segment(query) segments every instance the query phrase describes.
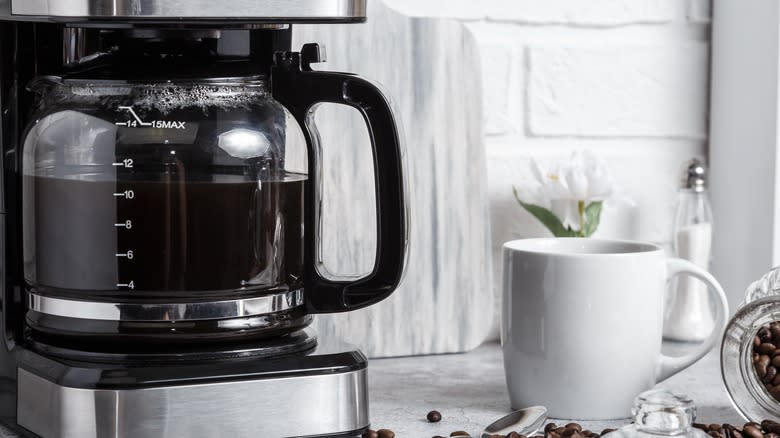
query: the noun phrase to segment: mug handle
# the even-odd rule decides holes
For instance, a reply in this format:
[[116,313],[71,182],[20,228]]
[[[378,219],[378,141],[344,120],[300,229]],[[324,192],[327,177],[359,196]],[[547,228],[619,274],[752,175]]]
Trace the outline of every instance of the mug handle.
[[708,338],[693,351],[683,356],[677,357],[662,355],[659,362],[656,373],[656,381],[660,382],[685,369],[706,355],[721,338],[726,322],[726,318],[729,312],[726,295],[722,287],[714,277],[704,269],[689,261],[677,258],[667,258],[668,278],[685,273],[690,275],[708,284],[708,291],[715,296],[716,310],[715,324],[712,331]]

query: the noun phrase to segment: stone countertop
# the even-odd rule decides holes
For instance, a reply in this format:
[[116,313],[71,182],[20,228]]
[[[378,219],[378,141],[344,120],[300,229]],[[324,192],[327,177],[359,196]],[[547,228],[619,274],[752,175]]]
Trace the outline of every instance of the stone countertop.
[[[371,360],[369,366],[370,408],[373,429],[386,428],[393,430],[398,438],[429,438],[435,435],[448,436],[453,431],[464,430],[477,436],[488,424],[511,411],[504,379],[503,363],[500,346],[493,342],[466,354],[459,354]],[[715,348],[705,358],[659,385],[689,395],[697,405],[697,421],[705,423],[728,423],[741,426],[745,421],[732,406],[721,381],[719,348]],[[606,422],[579,422],[596,433],[608,427],[617,427],[627,424],[629,420]],[[688,347],[683,344],[664,344],[664,351],[671,355],[679,355]],[[443,419],[438,423],[427,423],[425,415],[434,408],[442,413]]]
[[[369,366],[369,378],[372,427],[393,429],[397,438],[427,438],[437,435],[448,436],[452,431],[463,430],[477,435],[486,425],[510,411],[508,395],[505,387],[501,349],[497,343],[483,345],[470,353],[371,360]],[[706,423],[714,422],[741,425],[744,421],[731,405],[720,378],[719,349],[714,349],[711,353],[690,368],[659,385],[688,394],[698,406],[698,421]],[[616,427],[628,424],[626,420],[615,422],[580,422],[586,427],[597,432],[607,427]],[[425,419],[426,414],[433,409],[440,411],[444,417],[440,423],[428,423]],[[685,349],[679,345],[665,344],[664,349],[674,356]],[[16,434],[0,425],[0,438],[16,438]]]

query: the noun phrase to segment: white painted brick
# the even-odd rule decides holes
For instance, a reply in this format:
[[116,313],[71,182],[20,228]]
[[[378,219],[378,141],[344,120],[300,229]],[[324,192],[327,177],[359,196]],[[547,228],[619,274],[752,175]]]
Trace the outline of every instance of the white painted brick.
[[529,132],[535,136],[622,136],[706,138],[708,99],[708,52],[706,43],[682,43],[674,45],[654,46],[609,46],[601,48],[563,47],[538,47],[530,49],[530,76],[527,96],[529,103]]
[[669,22],[684,16],[685,2],[681,0],[485,0],[481,1],[465,0],[422,0],[383,0],[391,7],[407,15],[418,16],[448,17],[469,20],[488,19],[498,21],[539,24],[560,24],[590,26],[613,26],[642,23],[660,23]]
[[[486,14],[486,5],[482,2],[476,2],[472,0],[445,0],[425,0],[381,0],[386,4],[392,8],[406,15],[412,16],[441,17],[453,18],[467,20],[476,20],[485,18]],[[497,0],[500,1],[513,1],[511,0]]]
[[485,135],[503,135],[517,130],[518,128],[511,116],[512,99],[518,97],[509,91],[522,85],[512,83],[522,80],[515,68],[516,63],[515,56],[521,52],[516,51],[511,48],[494,45],[481,45],[480,50],[482,65],[483,91],[483,109]]
[[639,23],[659,23],[672,21],[679,13],[679,0],[542,0],[493,0],[487,2],[488,18],[504,21],[511,21],[540,24],[561,24],[599,26],[610,26]]
[[710,23],[712,15],[712,0],[689,0],[688,13],[688,20],[695,23]]

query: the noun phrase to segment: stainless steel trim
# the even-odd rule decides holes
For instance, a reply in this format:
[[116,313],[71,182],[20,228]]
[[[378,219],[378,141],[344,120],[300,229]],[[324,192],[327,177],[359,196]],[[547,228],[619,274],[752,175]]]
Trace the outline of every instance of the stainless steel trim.
[[44,438],[104,438],[127,437],[162,438],[180,437],[199,438],[227,437],[236,438],[281,438],[343,434],[367,427],[369,423],[366,368],[343,373],[238,381],[124,390],[92,390],[60,386],[22,369],[18,369],[17,421],[19,425]]
[[151,19],[155,20],[168,19],[233,19],[240,20],[263,19],[299,19],[303,20],[330,19],[363,19],[366,15],[366,0],[231,0],[228,8],[222,1],[208,0],[0,0],[0,6],[10,1],[12,15],[33,16],[48,18],[121,19]]
[[137,303],[99,302],[55,298],[28,292],[28,309],[44,314],[81,319],[120,321],[182,321],[248,317],[275,313],[295,308],[304,305],[304,294],[302,288],[283,293],[243,299],[206,302],[178,303],[157,303],[141,304]]

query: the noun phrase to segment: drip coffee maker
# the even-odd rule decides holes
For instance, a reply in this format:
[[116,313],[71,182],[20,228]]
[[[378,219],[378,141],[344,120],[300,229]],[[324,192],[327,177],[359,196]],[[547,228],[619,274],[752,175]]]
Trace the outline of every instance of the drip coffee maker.
[[[365,357],[357,349],[317,337],[308,327],[313,314],[354,310],[379,302],[394,291],[403,273],[407,235],[399,134],[387,99],[372,83],[351,74],[314,70],[311,65],[324,61],[321,47],[307,43],[300,52],[291,52],[290,37],[294,23],[340,23],[365,21],[365,0],[234,1],[229,5],[211,1],[14,0],[0,3],[0,104],[2,108],[2,244],[4,257],[0,357],[0,420],[24,435],[45,437],[254,437],[357,436],[369,426]],[[363,278],[339,278],[325,271],[320,250],[321,151],[314,122],[315,107],[324,101],[357,108],[366,122],[373,149],[377,215],[377,251],[373,270]]]

